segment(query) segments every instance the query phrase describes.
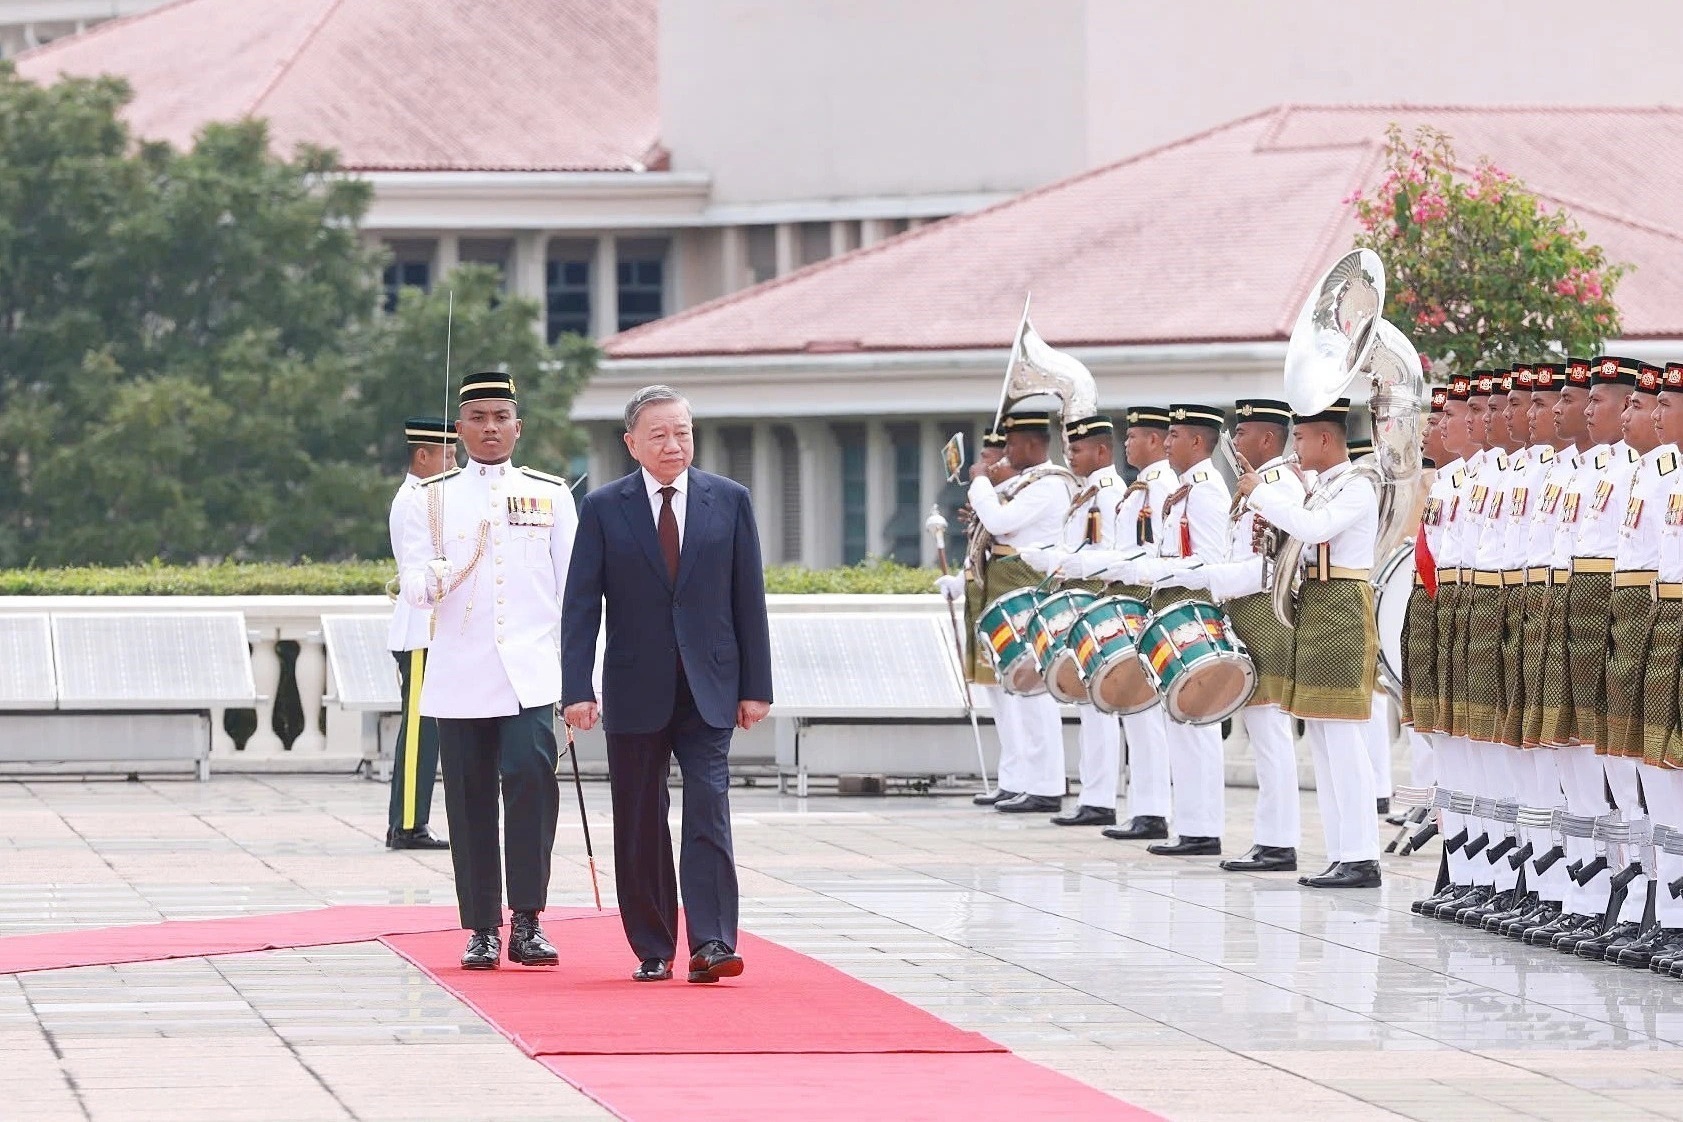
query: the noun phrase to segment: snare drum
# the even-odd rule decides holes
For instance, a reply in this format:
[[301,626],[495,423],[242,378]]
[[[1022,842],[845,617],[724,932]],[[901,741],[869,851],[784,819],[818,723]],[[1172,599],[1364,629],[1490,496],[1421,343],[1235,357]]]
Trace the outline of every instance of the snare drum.
[[1058,701],[1071,704],[1089,701],[1088,689],[1080,674],[1073,652],[1066,643],[1070,629],[1081,613],[1098,599],[1097,594],[1081,589],[1069,589],[1052,594],[1042,600],[1028,620],[1027,635],[1048,692]]
[[1072,653],[1093,705],[1103,713],[1127,715],[1141,712],[1157,702],[1157,694],[1136,654],[1136,638],[1148,617],[1144,602],[1129,597],[1107,596],[1099,599],[1085,609],[1072,625],[1065,645]]
[[1040,597],[1034,588],[1022,588],[1002,595],[986,606],[978,618],[978,634],[984,646],[990,653],[1000,685],[1005,691],[1016,695],[1031,696],[1046,692],[1046,685],[1027,635],[1028,622],[1040,602]]
[[1164,704],[1167,715],[1178,722],[1198,726],[1218,723],[1243,707],[1256,688],[1256,671],[1251,659],[1220,608],[1204,602],[1187,600],[1169,604],[1146,621],[1138,643],[1140,658]]

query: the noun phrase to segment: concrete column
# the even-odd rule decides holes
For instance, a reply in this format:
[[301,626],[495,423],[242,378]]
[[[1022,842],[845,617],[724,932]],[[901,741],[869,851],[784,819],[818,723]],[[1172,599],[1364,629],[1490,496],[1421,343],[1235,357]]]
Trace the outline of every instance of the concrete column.
[[721,294],[728,295],[738,291],[746,286],[749,274],[746,228],[741,225],[724,227],[720,230],[721,244],[720,248]]
[[617,284],[617,241],[613,234],[603,234],[598,239],[591,272],[591,337],[600,340],[618,332]]
[[850,237],[850,223],[846,221],[832,221],[829,228],[830,242],[830,257],[840,256],[855,248]]
[[753,461],[750,490],[761,541],[762,560],[767,564],[775,564],[790,560],[781,557],[782,527],[781,479],[778,464],[779,451],[772,424],[758,421],[753,427]]
[[545,268],[549,233],[541,231],[522,231],[515,236],[514,259],[510,287],[515,296],[533,300],[539,304],[540,312],[534,326],[540,338],[547,339],[547,310],[545,286]]
[[798,248],[797,243],[798,227],[791,223],[778,223],[774,229],[775,259],[776,276],[781,277],[794,271],[798,266]]
[[866,423],[866,548],[868,556],[881,557],[887,554],[886,523],[894,512],[893,501],[893,451],[886,425],[877,419]]
[[887,220],[879,219],[863,219],[861,223],[860,241],[861,247],[869,246],[885,240],[889,236]]
[[459,236],[455,233],[445,233],[440,235],[436,242],[433,263],[434,286],[438,287],[460,263],[459,244]]
[[717,474],[725,474],[726,456],[719,424],[711,422],[696,424],[695,429],[698,447],[697,456],[702,470]]
[[616,424],[591,424],[588,430],[588,478],[585,490],[591,490],[619,476],[620,457],[617,450],[623,447]]
[[917,229],[925,225],[928,220],[924,218],[915,218],[908,218],[907,226],[908,231]]
[[[944,441],[935,421],[926,419],[919,423],[920,469],[919,504],[920,521],[927,518],[944,484],[945,472],[940,457],[940,450]],[[927,533],[923,533],[920,554],[921,563],[926,566],[933,565],[936,560],[935,540]]]
[[840,562],[839,540],[840,482],[836,471],[834,442],[825,423],[807,421],[793,424],[801,466],[801,488],[800,515],[802,526],[802,555],[799,563],[810,568],[832,567]]

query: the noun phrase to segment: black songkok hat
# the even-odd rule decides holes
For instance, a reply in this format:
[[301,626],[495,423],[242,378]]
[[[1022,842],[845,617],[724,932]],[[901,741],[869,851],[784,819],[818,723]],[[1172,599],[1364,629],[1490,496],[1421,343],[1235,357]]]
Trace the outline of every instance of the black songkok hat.
[[1347,426],[1348,418],[1351,408],[1351,398],[1339,398],[1331,406],[1319,413],[1305,416],[1301,415],[1296,418],[1297,424],[1314,423],[1328,423],[1337,425],[1342,429]]
[[482,400],[502,400],[517,402],[515,381],[509,373],[498,371],[489,371],[468,375],[459,389],[458,398],[459,404]]
[[404,423],[406,442],[410,445],[440,445],[453,448],[459,438],[451,423],[440,417],[418,416],[407,418]]
[[1224,427],[1226,419],[1223,411],[1215,407],[1198,404],[1175,404],[1170,406],[1168,416],[1170,425],[1184,425],[1205,427],[1219,430]]

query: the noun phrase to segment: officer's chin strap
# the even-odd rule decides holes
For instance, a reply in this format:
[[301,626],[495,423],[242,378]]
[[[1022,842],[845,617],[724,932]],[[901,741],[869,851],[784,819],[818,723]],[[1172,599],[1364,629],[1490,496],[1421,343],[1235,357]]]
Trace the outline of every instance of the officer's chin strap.
[[[597,871],[582,788],[582,781],[576,754],[576,742],[572,728],[557,705],[557,716],[561,717],[565,729],[566,741],[565,755],[570,758],[572,775],[575,787],[595,903],[599,912],[603,910]],[[557,775],[560,770],[558,762]]]

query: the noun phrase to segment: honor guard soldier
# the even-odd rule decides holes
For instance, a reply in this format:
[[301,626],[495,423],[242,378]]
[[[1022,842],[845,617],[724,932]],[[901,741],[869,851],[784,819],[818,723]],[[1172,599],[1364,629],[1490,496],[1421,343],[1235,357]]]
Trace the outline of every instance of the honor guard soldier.
[[[513,379],[504,372],[469,374],[459,390],[458,432],[469,456],[467,465],[429,480],[409,508],[400,558],[403,595],[417,608],[434,610],[435,626],[420,706],[423,715],[437,718],[460,921],[472,934],[461,962],[466,969],[492,969],[500,961],[504,863],[512,918],[508,960],[525,965],[555,965],[559,958],[538,924],[546,904],[558,807],[554,706],[562,695],[559,649],[560,605],[577,519],[570,492],[562,479],[510,462],[521,431]],[[499,789],[504,830],[499,857]]]
[[[1242,714],[1254,761],[1258,788],[1252,849],[1242,857],[1220,862],[1227,871],[1295,871],[1301,827],[1298,776],[1291,721],[1284,709],[1293,663],[1293,634],[1274,614],[1268,570],[1278,531],[1236,494],[1230,506],[1228,560],[1181,571],[1164,578],[1162,584],[1207,590],[1220,603],[1256,666],[1257,686]],[[1260,475],[1297,488],[1299,503],[1304,495],[1297,473],[1283,466],[1293,414],[1288,403],[1268,399],[1247,399],[1236,402],[1232,415],[1234,447],[1243,465],[1253,465]]]
[[[1026,548],[1020,552],[1023,560],[1041,572],[1057,573],[1076,551],[1091,548],[1102,551],[1115,550],[1121,541],[1125,486],[1114,465],[1114,422],[1110,416],[1096,415],[1068,422],[1065,427],[1069,466],[1081,488],[1066,511],[1061,545],[1050,549]],[[1102,712],[1089,702],[1076,706],[1080,719],[1080,801],[1073,814],[1056,816],[1050,821],[1059,826],[1113,826],[1120,768],[1121,732],[1116,715]]]
[[[1123,559],[1142,555],[1163,539],[1162,509],[1179,483],[1164,451],[1169,425],[1168,408],[1148,405],[1126,411],[1125,458],[1137,476],[1126,488],[1118,513],[1115,549],[1085,549],[1063,561],[1062,571],[1074,577],[1098,576]],[[1119,825],[1102,829],[1105,837],[1121,840],[1167,840],[1171,799],[1170,765],[1166,740],[1166,717],[1160,703],[1121,717],[1128,758],[1127,818]],[[1149,604],[1150,596],[1148,585],[1109,584],[1105,592]]]
[[1297,604],[1293,672],[1286,698],[1286,710],[1305,722],[1305,736],[1313,751],[1318,795],[1331,865],[1322,875],[1299,877],[1300,885],[1324,888],[1374,887],[1380,884],[1378,837],[1373,815],[1376,797],[1364,739],[1377,674],[1378,640],[1370,578],[1378,529],[1378,493],[1369,477],[1353,471],[1345,446],[1349,399],[1339,399],[1324,412],[1297,418],[1293,445],[1303,468],[1318,473],[1309,501],[1278,472],[1273,480],[1248,472],[1238,483],[1250,507],[1306,546],[1304,579]]
[[[1060,541],[1064,518],[1074,494],[1073,477],[1066,469],[1049,463],[1050,422],[1046,412],[1009,414],[1000,425],[1006,439],[1005,456],[991,467],[973,467],[968,499],[983,530],[984,555],[973,563],[966,598],[966,625],[973,645],[977,618],[984,607],[1008,592],[1037,585],[1041,576],[1019,556],[1019,548]],[[1056,701],[1048,693],[1019,697],[999,688],[992,696],[996,727],[1000,737],[999,790],[972,800],[1006,813],[1059,812],[1066,786],[1061,719]],[[974,683],[993,684],[994,675],[979,653],[970,660]]]
[[[1191,566],[1226,561],[1230,491],[1211,458],[1226,418],[1221,409],[1199,404],[1171,404],[1165,449],[1180,484],[1165,500],[1157,556],[1119,564],[1105,573],[1130,585],[1151,584]],[[1148,846],[1148,852],[1159,856],[1219,856],[1225,815],[1224,762],[1219,725],[1196,726],[1165,719],[1165,741],[1169,753],[1175,842]],[[1167,588],[1153,593],[1152,606],[1156,611],[1188,596],[1185,589]]]
[[[433,789],[438,767],[438,738],[436,722],[418,711],[433,615],[400,596],[395,601],[388,633],[388,647],[397,663],[400,687],[400,717],[388,811],[387,847],[395,849],[448,849],[449,842],[434,835],[429,828]],[[410,504],[417,501],[423,481],[453,466],[457,436],[452,425],[441,417],[410,417],[405,423],[405,436],[409,454],[408,473],[392,503],[387,523],[394,558],[401,558],[402,537]]]
[[1432,739],[1435,720],[1435,640],[1436,550],[1440,536],[1449,478],[1449,466],[1455,458],[1444,446],[1441,426],[1448,397],[1447,386],[1433,387],[1422,434],[1422,466],[1430,479],[1414,546],[1415,580],[1405,612],[1403,643],[1402,692],[1398,716],[1411,744],[1411,785],[1428,788],[1437,782],[1436,754]]

